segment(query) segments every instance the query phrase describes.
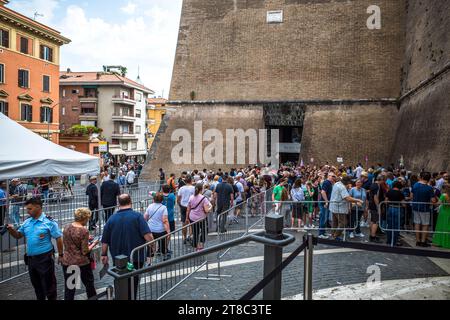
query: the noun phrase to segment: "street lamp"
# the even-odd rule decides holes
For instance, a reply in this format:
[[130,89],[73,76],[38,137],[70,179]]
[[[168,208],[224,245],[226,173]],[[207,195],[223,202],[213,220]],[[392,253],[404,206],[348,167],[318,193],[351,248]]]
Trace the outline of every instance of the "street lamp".
[[[51,141],[50,138],[50,116],[47,120],[48,127],[47,130],[48,128],[47,133],[47,138],[50,142]],[[49,108],[52,112],[54,108],[60,104],[61,103],[58,103],[54,105],[49,107]]]

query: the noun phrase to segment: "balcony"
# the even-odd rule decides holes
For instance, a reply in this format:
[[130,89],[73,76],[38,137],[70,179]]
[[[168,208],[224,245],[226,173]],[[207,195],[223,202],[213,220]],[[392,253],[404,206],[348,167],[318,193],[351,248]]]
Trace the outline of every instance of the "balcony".
[[98,103],[98,97],[92,96],[87,97],[85,96],[81,96],[79,97],[80,103]]
[[113,121],[128,122],[134,123],[136,120],[136,119],[132,114],[126,113],[115,113],[112,115],[112,119]]
[[113,96],[112,101],[114,103],[119,104],[123,104],[127,105],[134,106],[136,105],[136,101],[131,98],[130,98],[126,96]]
[[79,116],[80,121],[97,121],[98,119],[98,114],[96,113],[81,113]]
[[112,139],[125,140],[137,140],[138,138],[136,134],[128,132],[127,134],[126,132],[114,131],[111,137]]

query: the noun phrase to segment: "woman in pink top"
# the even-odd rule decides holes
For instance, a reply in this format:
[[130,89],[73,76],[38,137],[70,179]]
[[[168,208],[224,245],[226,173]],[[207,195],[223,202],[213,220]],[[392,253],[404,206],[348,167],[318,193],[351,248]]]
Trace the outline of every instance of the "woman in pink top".
[[198,251],[203,249],[203,244],[205,240],[206,236],[206,218],[208,214],[211,210],[212,206],[210,202],[206,197],[202,195],[203,187],[202,183],[195,186],[195,194],[189,198],[189,202],[187,208],[187,217],[186,224],[192,224],[193,234],[193,239],[192,244],[194,248]]

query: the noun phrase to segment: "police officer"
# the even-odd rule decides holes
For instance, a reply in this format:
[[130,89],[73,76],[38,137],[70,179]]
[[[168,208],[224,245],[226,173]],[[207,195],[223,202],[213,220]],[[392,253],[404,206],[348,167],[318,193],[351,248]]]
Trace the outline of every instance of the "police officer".
[[63,248],[62,233],[58,227],[57,223],[42,213],[42,201],[38,198],[32,198],[25,202],[26,210],[30,216],[17,231],[10,225],[7,226],[8,231],[14,238],[19,239],[25,237],[27,241],[27,253],[25,257],[25,262],[28,266],[30,278],[38,300],[57,300],[57,294],[54,255],[54,248],[51,239],[56,239],[59,256],[58,262],[63,256]]

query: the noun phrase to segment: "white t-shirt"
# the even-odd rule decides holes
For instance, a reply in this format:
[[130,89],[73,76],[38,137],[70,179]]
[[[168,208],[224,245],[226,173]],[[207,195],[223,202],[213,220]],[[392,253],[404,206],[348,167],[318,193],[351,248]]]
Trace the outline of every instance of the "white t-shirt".
[[128,183],[130,184],[134,183],[135,175],[134,171],[131,171],[127,173],[126,178]]
[[178,196],[181,196],[180,204],[185,207],[187,207],[189,202],[190,197],[195,194],[195,187],[191,185],[190,186],[186,185],[182,187],[181,187],[178,192]]
[[364,170],[361,166],[358,166],[355,170],[356,174],[356,178],[358,179],[360,178],[362,173]]
[[163,233],[165,230],[164,226],[163,219],[164,216],[168,217],[168,212],[167,207],[159,203],[152,203],[147,209],[146,211],[145,218],[150,220],[147,221],[149,228],[152,233]]
[[238,190],[239,190],[239,194],[235,200],[237,201],[235,202],[238,202],[243,201],[242,197],[242,193],[244,193],[244,188],[241,182],[236,182],[235,184]]

